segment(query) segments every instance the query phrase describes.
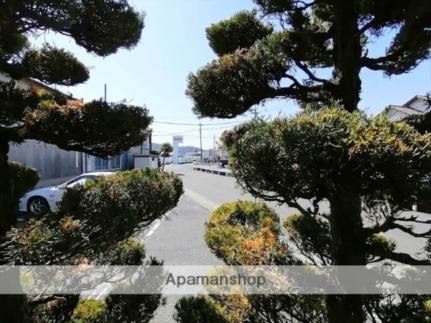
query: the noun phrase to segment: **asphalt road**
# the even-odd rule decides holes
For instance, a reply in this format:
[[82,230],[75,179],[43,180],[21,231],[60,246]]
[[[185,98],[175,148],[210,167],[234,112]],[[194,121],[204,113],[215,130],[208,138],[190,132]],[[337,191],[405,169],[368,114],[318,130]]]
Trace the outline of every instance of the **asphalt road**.
[[[191,164],[183,165],[170,165],[166,167],[166,171],[172,171],[182,178],[184,185],[185,193],[181,198],[178,206],[168,213],[166,218],[153,224],[149,229],[142,233],[141,237],[144,241],[148,255],[163,260],[166,265],[214,265],[221,264],[223,262],[211,253],[204,241],[205,224],[209,219],[212,211],[223,203],[235,201],[240,199],[255,201],[256,199],[249,194],[245,193],[237,186],[234,178],[227,176],[223,176],[194,171]],[[170,295],[167,299],[167,305],[159,308],[153,321],[158,323],[173,322],[172,316],[174,312],[174,306],[179,297]],[[297,211],[294,209],[269,203],[276,209],[282,219]]]
[[[170,165],[166,167],[166,171],[171,171],[182,177],[185,193],[181,198],[178,206],[169,212],[166,218],[152,224],[141,236],[145,243],[148,255],[158,258],[168,265],[215,265],[223,263],[217,257],[213,255],[204,242],[205,223],[209,220],[212,211],[223,203],[230,202],[241,199],[255,201],[255,198],[238,187],[233,177],[223,176],[194,171],[191,164],[183,165]],[[397,241],[397,251],[407,252],[413,255],[424,246],[425,239],[412,238],[400,231],[394,230],[387,235]],[[167,300],[167,305],[159,308],[152,322],[162,323],[173,322],[172,316],[174,312],[174,306],[179,297],[169,296]],[[268,203],[279,214],[281,223],[288,216],[297,212],[297,210],[286,206],[281,206],[274,203]],[[328,212],[328,205],[321,204],[321,212]],[[420,215],[425,218],[429,218],[428,214],[409,212]],[[301,201],[302,206],[307,206],[308,201]]]

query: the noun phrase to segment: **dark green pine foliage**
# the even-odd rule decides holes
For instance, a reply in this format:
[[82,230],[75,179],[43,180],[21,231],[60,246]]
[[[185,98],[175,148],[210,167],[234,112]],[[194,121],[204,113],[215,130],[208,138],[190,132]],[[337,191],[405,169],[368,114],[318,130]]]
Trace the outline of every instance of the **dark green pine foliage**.
[[[296,100],[301,103],[327,104],[332,100],[337,100],[349,111],[355,110],[360,99],[361,87],[360,72],[364,69],[379,71],[389,76],[399,75],[410,71],[430,56],[431,30],[431,3],[426,0],[403,1],[375,0],[355,0],[351,1],[337,0],[305,1],[289,0],[255,0],[258,10],[258,14],[241,12],[231,18],[213,25],[207,29],[207,36],[211,47],[219,57],[189,77],[187,93],[194,101],[194,109],[197,114],[204,116],[230,118],[238,115],[267,99],[278,98],[287,98]],[[390,29],[395,31],[384,56],[372,56],[368,50],[369,44],[382,36],[383,32]]]
[[[123,103],[108,103],[97,101],[86,103],[75,101],[55,91],[44,91],[44,86],[27,89],[17,86],[23,78],[30,78],[49,85],[73,85],[85,82],[89,77],[89,69],[70,53],[51,44],[35,45],[31,43],[31,37],[50,31],[69,37],[79,46],[96,55],[104,57],[114,53],[120,49],[132,49],[139,41],[144,24],[143,15],[137,11],[125,0],[2,0],[0,4],[0,72],[2,77],[0,83],[0,237],[16,223],[16,208],[18,199],[24,191],[34,185],[37,178],[33,171],[8,163],[9,144],[22,142],[27,139],[34,139],[53,144],[67,150],[83,151],[100,156],[116,154],[134,145],[139,144],[145,139],[151,118],[145,108],[127,105]],[[2,322],[24,322],[29,320],[27,304],[21,296],[6,296],[1,298]],[[7,260],[2,257],[1,264]]]
[[100,156],[112,155],[142,142],[147,134],[146,130],[152,120],[147,109],[122,103],[107,103],[100,101],[85,103],[74,101],[58,92],[43,90],[43,86],[25,90],[19,87],[19,79],[31,78],[49,85],[64,85],[69,86],[85,82],[89,77],[89,70],[71,53],[47,43],[39,47],[32,44],[30,36],[50,31],[67,36],[89,52],[104,57],[114,53],[121,48],[131,49],[138,43],[144,25],[143,16],[124,0],[47,1],[33,0],[6,0],[0,2],[0,73],[17,82],[0,81],[0,233],[3,233],[15,224],[16,199],[13,195],[7,156],[10,143],[19,143],[27,139],[34,139],[57,145],[62,149],[81,151]]
[[[360,73],[366,69],[393,76],[409,72],[430,56],[431,40],[431,2],[427,0],[400,1],[378,0],[254,0],[258,11],[247,14],[242,12],[207,29],[210,46],[219,57],[189,76],[186,94],[193,100],[195,113],[202,117],[233,118],[270,99],[292,99],[311,110],[336,105],[348,112],[356,112],[362,91]],[[418,194],[413,190],[420,186],[420,178],[430,170],[420,161],[423,172],[412,182],[405,171],[410,169],[409,157],[399,168],[387,164],[386,155],[399,151],[405,152],[415,148],[403,139],[401,146],[386,152],[385,143],[373,142],[377,145],[356,158],[365,163],[362,168],[353,162],[343,165],[341,170],[339,163],[348,161],[350,154],[339,156],[343,149],[332,146],[332,133],[324,133],[333,126],[344,128],[344,123],[330,124],[337,118],[350,118],[337,109],[320,119],[321,126],[299,125],[291,130],[305,132],[293,140],[283,133],[284,126],[275,122],[271,128],[244,125],[229,135],[234,143],[229,151],[237,162],[233,165],[237,178],[243,187],[258,197],[294,206],[296,198],[320,200],[323,196],[329,200],[331,212],[323,222],[295,221],[303,229],[327,228],[329,232],[319,242],[301,239],[301,234],[293,237],[305,252],[315,251],[316,246],[322,247],[319,258],[325,262],[338,265],[364,265],[369,261],[368,252],[372,246],[375,257],[413,264],[428,264],[428,259],[417,259],[405,254],[399,255],[387,245],[368,241],[369,234],[362,218],[362,204],[369,193],[373,192],[372,203],[394,203],[398,206],[389,211],[389,225],[378,229],[385,232],[394,226],[392,212],[396,213],[406,208]],[[325,300],[328,322],[364,322],[374,306],[363,295],[349,296],[328,296]],[[373,125],[372,134],[378,136],[395,131],[394,138],[387,138],[389,146],[402,134],[383,119],[371,121],[364,119],[361,123]],[[384,54],[375,57],[369,50],[369,44],[381,38],[388,30],[392,31]],[[404,227],[406,234],[417,237],[416,232]],[[393,308],[394,321],[402,317],[396,315],[400,307]],[[365,171],[356,177],[357,167]],[[370,211],[373,218],[377,216],[375,209]],[[303,213],[308,213],[297,204],[297,208]],[[329,247],[322,245],[324,241],[330,241]],[[360,115],[354,115],[348,124]],[[326,173],[333,166],[338,168]],[[305,153],[315,148],[316,152]],[[413,129],[405,128],[408,133]]]

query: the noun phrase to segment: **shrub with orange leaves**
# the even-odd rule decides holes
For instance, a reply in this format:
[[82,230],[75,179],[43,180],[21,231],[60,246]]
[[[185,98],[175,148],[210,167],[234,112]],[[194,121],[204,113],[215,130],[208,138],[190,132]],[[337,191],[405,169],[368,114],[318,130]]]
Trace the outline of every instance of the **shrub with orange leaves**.
[[238,201],[224,204],[214,211],[209,223],[207,225],[207,229],[205,237],[206,242],[216,255],[220,256],[223,260],[229,264],[242,265],[266,265],[268,264],[283,263],[287,250],[278,238],[280,232],[278,215],[265,204],[248,201]]

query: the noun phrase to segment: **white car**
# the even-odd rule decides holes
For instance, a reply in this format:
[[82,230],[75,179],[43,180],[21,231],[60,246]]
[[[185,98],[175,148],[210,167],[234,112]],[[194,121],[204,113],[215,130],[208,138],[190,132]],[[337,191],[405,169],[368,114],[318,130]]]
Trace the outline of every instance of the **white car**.
[[86,173],[73,178],[66,182],[56,186],[51,186],[33,190],[26,193],[19,201],[19,212],[28,213],[34,215],[40,215],[47,212],[49,210],[55,210],[58,204],[61,200],[64,194],[68,188],[72,188],[78,185],[84,185],[87,180],[94,180],[103,176],[109,176],[115,174],[112,172],[92,172],[90,173]]

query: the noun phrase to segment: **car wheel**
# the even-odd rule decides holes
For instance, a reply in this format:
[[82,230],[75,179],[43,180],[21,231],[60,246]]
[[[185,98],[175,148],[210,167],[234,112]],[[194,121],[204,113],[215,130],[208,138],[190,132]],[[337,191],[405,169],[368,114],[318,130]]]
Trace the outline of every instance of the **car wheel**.
[[42,197],[34,197],[29,200],[28,205],[28,210],[29,214],[33,215],[38,216],[42,215],[48,212],[50,208],[48,203],[46,199]]

